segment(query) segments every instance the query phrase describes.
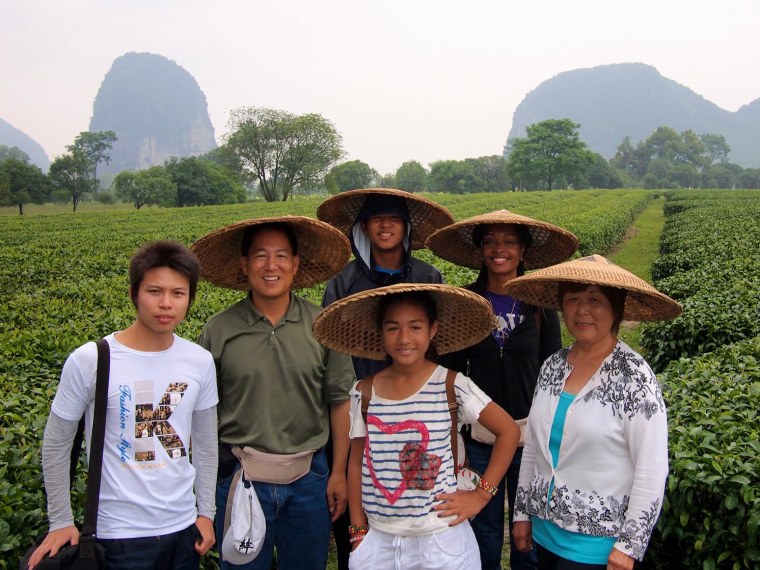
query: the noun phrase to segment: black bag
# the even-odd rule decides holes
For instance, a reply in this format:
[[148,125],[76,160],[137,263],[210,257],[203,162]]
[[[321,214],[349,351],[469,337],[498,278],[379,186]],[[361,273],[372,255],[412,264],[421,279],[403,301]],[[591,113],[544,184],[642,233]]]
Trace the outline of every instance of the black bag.
[[[100,570],[106,568],[104,547],[92,536],[82,536],[78,545],[65,544],[53,557],[46,556],[35,566],[35,570]],[[27,570],[29,559],[47,535],[43,534],[27,552],[24,557],[19,563],[19,570]]]
[[[91,442],[91,447],[84,521],[78,545],[65,544],[53,557],[46,556],[38,564],[34,570],[102,570],[106,568],[105,549],[96,539],[96,532],[105,426],[105,419],[110,361],[109,345],[105,339],[97,340],[98,357],[96,383],[95,404]],[[70,480],[73,484],[80,453],[84,427],[84,417],[79,424],[72,451],[70,469]],[[39,537],[19,562],[18,570],[27,570],[30,558],[48,534],[46,533]]]

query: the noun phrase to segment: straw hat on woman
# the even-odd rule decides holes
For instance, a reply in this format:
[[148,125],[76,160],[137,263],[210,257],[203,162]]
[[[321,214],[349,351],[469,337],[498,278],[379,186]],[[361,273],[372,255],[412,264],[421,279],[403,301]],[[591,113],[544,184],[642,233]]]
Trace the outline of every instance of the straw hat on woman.
[[616,337],[621,320],[650,321],[674,318],[682,312],[677,303],[642,280],[597,254],[549,267],[508,282],[506,292],[527,303],[562,310],[567,329],[576,340],[573,345],[550,356],[541,369],[528,422],[529,428],[521,465],[513,528],[516,548],[527,551],[536,542],[540,569],[564,568],[568,560],[576,564],[572,568],[629,569],[642,558],[661,507],[668,468],[666,410],[658,382],[644,359]]
[[[544,359],[562,347],[557,312],[541,310],[505,294],[504,285],[526,271],[558,263],[570,257],[578,248],[578,240],[572,233],[554,225],[505,210],[501,210],[472,217],[439,230],[428,238],[427,246],[438,256],[460,265],[480,270],[477,280],[467,287],[488,300],[499,325],[486,339],[441,360],[447,367],[467,373],[479,387],[518,421],[527,417],[539,369]],[[499,485],[501,492],[472,522],[480,548],[483,568],[489,570],[500,569],[504,532],[504,485]],[[492,453],[492,437],[480,428],[479,424],[473,424],[472,430],[463,433],[469,464],[478,471],[487,465]],[[519,447],[507,473],[507,495],[511,513],[514,502],[522,451]],[[510,555],[511,568],[515,570],[535,568],[535,553],[525,554],[512,547]]]

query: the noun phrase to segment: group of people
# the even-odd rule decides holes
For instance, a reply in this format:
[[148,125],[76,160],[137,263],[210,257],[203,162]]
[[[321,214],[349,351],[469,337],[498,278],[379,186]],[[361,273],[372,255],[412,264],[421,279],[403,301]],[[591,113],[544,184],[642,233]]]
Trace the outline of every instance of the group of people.
[[[666,412],[658,382],[645,360],[616,337],[621,321],[671,319],[681,312],[677,303],[623,269],[596,255],[567,261],[579,248],[575,235],[552,224],[503,210],[455,222],[447,209],[420,196],[392,189],[365,189],[341,193],[322,202],[315,219],[296,215],[246,220],[215,230],[188,247],[163,240],[142,246],[130,261],[129,278],[135,318],[130,327],[107,336],[111,359],[97,535],[111,569],[198,568],[199,558],[223,538],[236,471],[252,482],[267,526],[263,546],[252,561],[219,559],[222,568],[271,569],[274,559],[281,570],[326,568],[332,527],[340,569],[501,569],[507,503],[511,569],[629,569],[642,558],[661,507],[668,467]],[[30,560],[30,568],[65,544],[79,540],[69,499],[69,456],[79,418],[92,422],[97,354],[94,342],[74,350],[65,363],[44,435],[42,459],[51,531]],[[207,321],[196,344],[173,333],[192,305],[200,275],[213,284],[246,292],[241,300]],[[188,454],[172,454],[159,442],[141,436],[136,405],[161,403],[177,384],[185,388],[164,421]],[[480,270],[475,282],[464,288],[445,285],[440,271],[412,256],[412,250],[425,247],[449,262]],[[321,308],[293,291],[327,281]],[[575,343],[562,349],[558,309]]]

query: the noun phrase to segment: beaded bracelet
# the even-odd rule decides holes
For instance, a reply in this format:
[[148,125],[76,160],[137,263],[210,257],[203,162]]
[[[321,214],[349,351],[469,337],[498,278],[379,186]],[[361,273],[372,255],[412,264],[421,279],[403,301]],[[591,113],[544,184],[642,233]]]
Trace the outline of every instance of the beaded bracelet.
[[365,534],[367,533],[369,529],[368,525],[349,525],[348,530],[349,534]]
[[351,544],[362,541],[364,539],[364,535],[356,535],[358,536],[354,536],[349,539],[349,543]]
[[483,479],[481,478],[478,482],[477,487],[485,491],[491,495],[495,497],[498,492],[498,487],[492,485]]

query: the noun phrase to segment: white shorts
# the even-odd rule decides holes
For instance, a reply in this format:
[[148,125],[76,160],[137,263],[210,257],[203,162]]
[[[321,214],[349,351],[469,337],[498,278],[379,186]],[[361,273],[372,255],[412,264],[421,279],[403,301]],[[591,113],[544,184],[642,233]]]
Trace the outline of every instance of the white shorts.
[[479,570],[481,566],[478,544],[469,522],[465,521],[458,525],[442,532],[420,536],[398,536],[371,529],[355,550],[349,555],[349,570]]

